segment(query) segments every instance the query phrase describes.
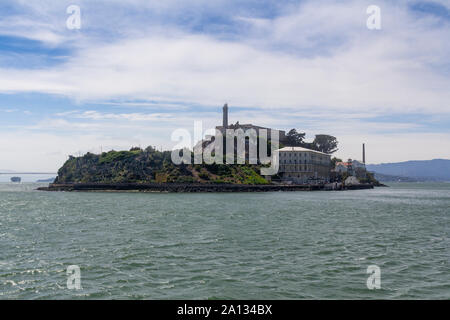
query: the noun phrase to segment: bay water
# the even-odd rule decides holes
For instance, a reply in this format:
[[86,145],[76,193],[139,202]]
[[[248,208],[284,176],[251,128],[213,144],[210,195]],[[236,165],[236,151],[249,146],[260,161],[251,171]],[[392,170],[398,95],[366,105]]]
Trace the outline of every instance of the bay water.
[[[26,183],[18,184],[0,183],[0,299],[450,299],[450,183],[392,183],[390,187],[365,190],[325,192],[218,193],[119,193],[43,192],[34,190],[46,184]],[[74,265],[80,269],[81,290],[69,289],[67,268]],[[369,266],[377,266],[380,271],[380,289],[369,290],[367,283]]]

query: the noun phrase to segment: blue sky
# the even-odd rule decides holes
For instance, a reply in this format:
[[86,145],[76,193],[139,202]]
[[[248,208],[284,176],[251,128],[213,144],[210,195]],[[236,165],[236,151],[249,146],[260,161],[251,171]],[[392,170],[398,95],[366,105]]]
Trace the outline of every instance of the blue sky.
[[[360,158],[361,143],[366,142],[369,162],[375,163],[450,157],[450,0],[425,1],[218,1],[208,0],[176,1],[113,0],[67,1],[3,0],[0,5],[0,169],[56,171],[69,155],[151,145],[168,149],[177,143],[170,140],[171,134],[177,128],[192,130],[194,121],[202,120],[205,130],[221,123],[221,105],[230,104],[230,120],[284,129],[296,128],[312,139],[314,134],[325,133],[335,135],[340,142],[339,156],[343,158]],[[373,3],[381,8],[382,30],[368,30],[366,8]],[[76,4],[81,8],[81,30],[66,29],[67,7]]]

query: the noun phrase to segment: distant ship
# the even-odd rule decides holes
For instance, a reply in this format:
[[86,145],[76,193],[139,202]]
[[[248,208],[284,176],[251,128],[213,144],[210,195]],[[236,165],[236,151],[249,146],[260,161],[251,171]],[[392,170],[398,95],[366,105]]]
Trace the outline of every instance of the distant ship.
[[22,182],[21,181],[21,177],[11,177],[11,182],[18,183]]

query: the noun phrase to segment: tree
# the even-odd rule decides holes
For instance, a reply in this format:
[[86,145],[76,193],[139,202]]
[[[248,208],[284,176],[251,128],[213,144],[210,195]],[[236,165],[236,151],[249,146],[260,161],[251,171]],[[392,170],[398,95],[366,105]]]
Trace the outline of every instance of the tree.
[[336,165],[336,163],[341,162],[342,162],[342,159],[335,157],[334,156],[331,160],[331,165],[333,169]]
[[157,149],[151,146],[149,146],[144,150],[148,153],[155,153],[156,150]]
[[304,144],[305,133],[298,133],[296,129],[291,129],[286,135],[286,145],[289,146],[303,146]]
[[338,151],[337,144],[338,146],[338,142],[336,138],[336,137],[328,135],[316,135],[311,147],[313,149],[324,153],[331,154],[337,151]]

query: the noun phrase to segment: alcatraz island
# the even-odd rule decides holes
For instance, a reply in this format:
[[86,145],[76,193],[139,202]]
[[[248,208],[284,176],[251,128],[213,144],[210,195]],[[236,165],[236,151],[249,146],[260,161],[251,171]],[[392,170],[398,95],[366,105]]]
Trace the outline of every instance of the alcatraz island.
[[[88,153],[79,157],[71,156],[58,171],[58,175],[53,183],[38,189],[45,191],[131,191],[154,192],[230,192],[275,191],[330,190],[368,189],[381,185],[365,167],[365,147],[363,143],[362,161],[349,159],[345,162],[331,155],[338,150],[338,141],[334,136],[322,134],[316,135],[314,140],[310,142],[305,141],[305,134],[293,129],[287,133],[281,130],[240,123],[228,124],[229,106],[224,104],[222,125],[215,128],[216,135],[206,137],[195,145],[193,150],[208,151],[217,161],[213,162],[204,160],[198,161],[195,151],[184,148],[176,151],[159,151],[150,146],[144,149],[135,146],[128,151],[117,151],[113,150],[99,154]],[[242,133],[244,139],[240,149],[238,136],[233,136],[231,141],[233,162],[225,161],[231,148],[227,145],[228,132]],[[278,168],[275,173],[268,175],[263,173],[269,166]],[[183,154],[183,161],[177,164],[173,159],[174,155]],[[261,150],[267,153],[271,163],[262,161]],[[254,156],[252,150],[256,151],[258,156]]]

